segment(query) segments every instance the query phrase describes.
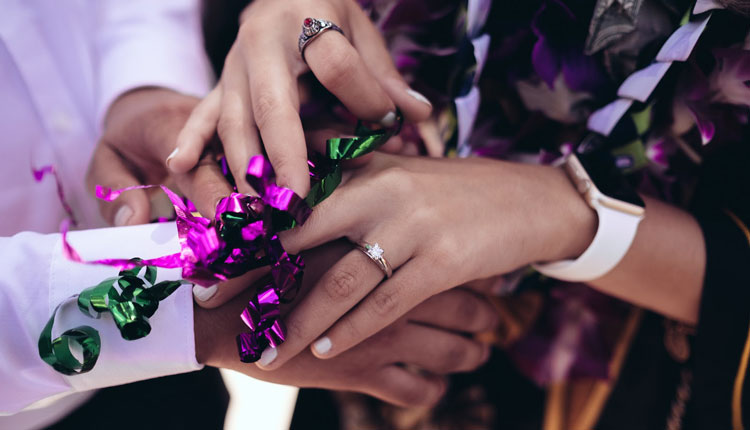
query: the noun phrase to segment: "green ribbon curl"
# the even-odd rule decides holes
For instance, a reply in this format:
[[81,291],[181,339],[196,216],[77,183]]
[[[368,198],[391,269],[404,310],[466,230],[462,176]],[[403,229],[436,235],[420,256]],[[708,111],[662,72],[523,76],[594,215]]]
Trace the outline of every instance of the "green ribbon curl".
[[[183,284],[191,284],[186,281],[163,281],[156,284],[157,269],[151,265],[120,271],[117,277],[107,279],[71,298],[76,300],[79,310],[86,316],[97,319],[107,312],[111,314],[116,326],[124,340],[136,340],[146,336],[152,331],[148,320],[156,311],[160,302],[168,297]],[[38,346],[40,357],[59,372],[68,375],[87,373],[93,368],[100,354],[101,348],[101,339],[98,331],[91,326],[81,326],[70,329],[52,340],[52,332],[56,316],[67,300],[57,306],[42,332],[39,339]],[[82,362],[73,354],[74,343],[82,350]],[[132,259],[137,263],[141,259]]]
[[[79,310],[85,315],[97,319],[104,313],[110,313],[123,339],[134,340],[147,336],[151,329],[148,319],[156,312],[159,303],[188,281],[165,281],[155,284],[157,269],[151,265],[120,271],[118,277],[107,279],[71,298],[76,300]],[[313,185],[305,201],[311,208],[326,199],[340,183],[342,178],[341,161],[360,157],[377,149],[400,131],[403,120],[402,114],[397,110],[397,121],[393,127],[372,130],[359,121],[354,137],[328,139],[325,159],[321,156],[313,170],[319,173],[313,179]],[[97,330],[89,326],[71,328],[52,340],[52,332],[56,316],[67,300],[57,306],[39,338],[38,349],[41,358],[59,372],[68,375],[87,373],[94,367],[101,351],[101,339]],[[296,222],[291,218],[282,222],[273,222],[278,231],[294,227]],[[77,344],[82,351],[83,363],[73,353],[71,344]],[[135,262],[142,261],[136,257]]]
[[395,126],[374,130],[366,126],[360,121],[357,125],[354,137],[332,138],[327,140],[326,156],[318,161],[317,169],[329,172],[316,179],[309,194],[305,199],[309,206],[313,207],[325,200],[341,182],[342,174],[341,161],[357,158],[374,151],[384,144],[392,137],[400,132],[403,121],[403,115],[397,109]]

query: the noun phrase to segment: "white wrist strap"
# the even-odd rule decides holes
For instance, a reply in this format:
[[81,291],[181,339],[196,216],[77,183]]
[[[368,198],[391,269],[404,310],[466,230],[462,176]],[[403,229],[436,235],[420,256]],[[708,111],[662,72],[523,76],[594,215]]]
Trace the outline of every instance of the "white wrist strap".
[[600,205],[597,210],[599,225],[593,241],[582,255],[575,260],[568,260],[532,265],[536,270],[547,276],[561,280],[583,282],[594,280],[603,276],[617,266],[629,249],[635,237],[641,217],[619,211]]

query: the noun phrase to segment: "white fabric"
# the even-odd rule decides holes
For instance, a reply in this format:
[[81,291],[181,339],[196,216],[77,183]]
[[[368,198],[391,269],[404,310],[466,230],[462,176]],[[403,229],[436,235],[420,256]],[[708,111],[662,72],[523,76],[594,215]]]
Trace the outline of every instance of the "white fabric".
[[[60,256],[59,236],[17,232],[55,233],[65,215],[58,198],[54,178],[46,177],[41,184],[34,182],[30,168],[51,164],[58,170],[67,199],[83,229],[102,226],[95,202],[83,187],[86,168],[101,128],[100,123],[113,99],[127,90],[143,86],[161,86],[196,95],[204,95],[212,84],[199,30],[199,0],[4,0],[0,20],[0,132],[3,136],[0,166],[0,278],[0,414],[14,413],[30,404],[52,396],[197,369],[194,353],[192,303],[188,287],[163,302],[153,320],[153,332],[141,341],[125,342],[112,329],[111,320],[92,321],[70,308],[59,327],[71,322],[93,323],[103,334],[102,354],[95,369],[88,374],[65,378],[39,359],[35,340],[58,301],[118,272],[113,268],[77,265]],[[153,256],[175,251],[173,225],[74,233],[70,236],[87,258]],[[41,421],[30,418],[22,425],[17,416],[0,421],[0,428],[21,429],[39,427]],[[178,274],[160,269],[160,277],[175,278]],[[73,407],[79,402],[67,401],[60,414]]]
[[[3,332],[0,342],[0,378],[3,388],[0,398],[2,412],[16,412],[43,398],[68,391],[82,391],[199,369],[195,354],[192,314],[192,293],[189,287],[182,287],[160,304],[158,312],[151,318],[152,331],[147,337],[134,341],[123,341],[108,314],[97,321],[80,313],[72,301],[61,310],[53,335],[57,335],[65,328],[89,325],[99,330],[102,340],[100,359],[93,370],[82,375],[66,376],[58,373],[39,358],[37,346],[39,334],[57,305],[85,288],[117,274],[117,268],[99,265],[85,265],[68,260],[63,256],[59,234],[44,235],[26,232],[12,237],[0,239],[0,260],[6,269],[0,279],[0,326]],[[176,252],[179,248],[174,222],[119,228],[79,231],[70,234],[70,242],[84,259],[144,257],[151,258]],[[180,278],[180,269],[159,269],[157,281]]]

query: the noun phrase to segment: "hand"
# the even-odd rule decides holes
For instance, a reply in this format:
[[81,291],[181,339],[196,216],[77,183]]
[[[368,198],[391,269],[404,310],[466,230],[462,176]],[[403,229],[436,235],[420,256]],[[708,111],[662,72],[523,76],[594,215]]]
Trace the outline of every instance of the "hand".
[[[249,298],[248,290],[234,300],[214,310],[195,309],[196,334],[196,350],[199,362],[218,367],[230,368],[259,379],[282,384],[362,392],[399,405],[410,406],[431,405],[438,401],[445,389],[445,383],[441,375],[472,370],[486,361],[489,355],[488,346],[469,339],[464,335],[492,329],[498,320],[491,304],[479,295],[463,289],[455,289],[431,298],[367,341],[331,360],[318,360],[307,350],[292,358],[282,367],[270,372],[265,372],[254,366],[241,363],[238,359],[233,337],[246,328],[237,317]],[[329,245],[325,250],[319,248],[306,255],[308,267],[322,273],[329,258],[341,255],[341,246],[331,254]],[[304,289],[309,288],[316,280],[318,273],[314,270],[306,275]]]
[[364,241],[380,244],[394,270],[393,277],[384,281],[381,269],[360,250],[351,251],[328,270],[285,320],[291,334],[275,351],[268,349],[259,362],[266,369],[276,369],[313,342],[313,352],[320,358],[334,357],[376,333],[431,296],[472,280],[505,273],[535,261],[555,260],[576,256],[588,246],[596,228],[596,215],[585,203],[561,170],[552,167],[525,165],[481,159],[430,159],[422,157],[402,157],[378,153],[315,209],[305,225],[281,236],[285,248],[293,253],[345,236],[353,243]]
[[[93,194],[96,184],[115,189],[136,185],[149,184],[164,184],[172,182],[191,199],[201,213],[213,216],[215,206],[219,199],[231,192],[230,186],[223,176],[214,159],[208,154],[196,169],[184,174],[169,174],[163,162],[164,158],[172,149],[178,134],[194,107],[199,103],[199,99],[160,88],[141,88],[124,94],[113,103],[107,115],[103,135],[94,152],[86,178],[87,187]],[[150,221],[151,207],[148,190],[133,190],[123,194],[113,202],[99,201],[101,213],[110,224],[120,226],[146,223]]]
[[[381,36],[365,14],[353,0],[255,0],[242,13],[237,38],[227,57],[221,78],[215,89],[196,107],[178,138],[177,146],[167,159],[168,168],[175,173],[185,173],[195,166],[209,141],[218,132],[229,167],[237,181],[238,192],[253,193],[244,179],[248,161],[253,155],[262,153],[261,142],[276,172],[278,185],[290,188],[303,197],[309,190],[306,141],[299,115],[300,93],[297,86],[298,77],[308,70],[358,118],[371,121],[394,122],[396,105],[410,121],[418,122],[428,117],[432,108],[428,100],[409,88],[395,68]],[[306,64],[301,57],[296,44],[302,22],[307,16],[330,20],[342,28],[346,37],[335,31],[326,31],[310,42],[305,51]]]

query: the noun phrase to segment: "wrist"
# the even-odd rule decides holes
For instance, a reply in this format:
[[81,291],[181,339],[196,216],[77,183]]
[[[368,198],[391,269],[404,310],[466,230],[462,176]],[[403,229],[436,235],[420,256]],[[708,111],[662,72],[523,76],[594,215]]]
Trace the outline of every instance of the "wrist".
[[555,167],[543,166],[546,183],[541,194],[544,207],[540,212],[547,222],[546,233],[543,237],[543,244],[540,254],[531,262],[538,262],[555,261],[578,258],[591,244],[598,228],[598,217],[596,212],[589,206],[562,169]]
[[203,365],[211,365],[211,363],[215,361],[211,353],[216,350],[213,344],[210,327],[211,325],[211,316],[209,312],[194,303],[193,305],[194,317],[194,325],[195,347],[196,361]]

